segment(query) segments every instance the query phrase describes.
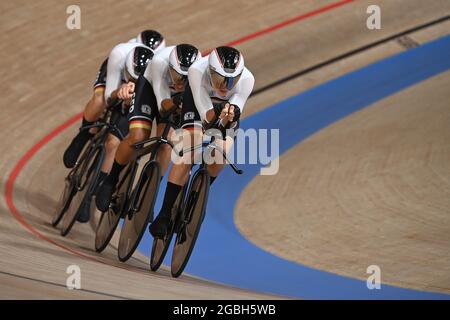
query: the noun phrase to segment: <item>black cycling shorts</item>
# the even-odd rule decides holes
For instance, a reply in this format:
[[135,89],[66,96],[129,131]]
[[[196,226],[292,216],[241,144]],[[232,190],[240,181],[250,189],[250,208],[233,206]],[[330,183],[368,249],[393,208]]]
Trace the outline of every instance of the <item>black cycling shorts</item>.
[[178,125],[179,119],[174,113],[167,117],[161,117],[158,109],[156,97],[152,86],[145,77],[141,76],[137,82],[135,92],[136,92],[135,97],[129,110],[128,119],[131,128],[143,128],[149,130],[151,129],[151,124],[155,118],[158,123],[167,123],[169,119]]
[[136,84],[135,89],[135,94],[131,106],[129,110],[128,117],[130,128],[143,128],[149,130],[151,129],[151,125],[153,121],[159,114],[156,98],[153,89],[151,85],[145,77],[140,76]]

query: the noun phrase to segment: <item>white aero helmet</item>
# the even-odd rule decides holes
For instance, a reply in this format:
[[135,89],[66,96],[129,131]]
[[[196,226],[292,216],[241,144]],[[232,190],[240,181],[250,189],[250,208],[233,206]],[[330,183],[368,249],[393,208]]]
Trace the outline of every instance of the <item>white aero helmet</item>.
[[145,30],[140,33],[139,34],[136,39],[139,43],[143,44],[153,50],[155,53],[165,48],[166,46],[165,39],[162,34],[157,31],[153,30]]
[[201,54],[199,50],[195,47],[189,44],[179,44],[173,48],[169,56],[169,70],[171,78],[174,83],[178,83],[185,82],[187,78],[188,72],[189,67],[196,61],[201,58]]
[[153,57],[154,53],[150,48],[143,46],[137,46],[131,50],[128,54],[126,58],[124,74],[125,74],[125,79],[128,81],[132,80],[136,81],[140,75],[144,73],[147,65]]
[[214,49],[209,56],[209,70],[212,87],[219,90],[232,90],[239,80],[244,69],[244,59],[242,54],[237,49],[227,46],[222,46]]

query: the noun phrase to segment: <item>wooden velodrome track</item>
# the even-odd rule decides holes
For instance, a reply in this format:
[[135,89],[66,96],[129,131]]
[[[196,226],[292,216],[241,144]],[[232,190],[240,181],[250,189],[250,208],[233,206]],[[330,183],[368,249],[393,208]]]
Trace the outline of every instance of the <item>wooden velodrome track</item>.
[[[194,298],[273,298],[273,296],[236,289],[188,276],[173,280],[165,268],[159,273],[149,273],[145,257],[138,254],[126,264],[119,264],[113,246],[100,255],[93,253],[93,233],[90,225],[76,226],[69,237],[63,238],[48,224],[66,171],[61,162],[62,152],[77,129],[78,122],[52,139],[41,140],[48,133],[81,111],[91,92],[91,85],[99,65],[114,45],[135,36],[141,29],[154,28],[166,35],[169,44],[189,42],[204,50],[241,38],[297,16],[301,17],[292,23],[250,39],[244,39],[236,45],[245,55],[246,63],[256,76],[256,90],[277,80],[352,50],[450,14],[450,3],[446,0],[393,0],[377,1],[382,7],[382,30],[370,31],[365,27],[366,9],[372,1],[317,0],[313,1],[136,1],[130,2],[78,1],[82,11],[82,30],[66,30],[66,8],[71,1],[2,1],[0,5],[1,73],[4,83],[2,104],[0,169],[5,196],[0,205],[0,298],[84,298],[88,299],[123,298]],[[450,113],[448,107],[450,76],[445,73],[363,110],[323,130],[291,150],[281,158],[280,172],[276,177],[257,177],[243,194],[236,210],[236,221],[240,230],[250,241],[284,258],[320,269],[364,280],[366,267],[376,260],[383,266],[383,280],[390,284],[432,291],[450,292],[450,244],[448,212],[450,206],[448,128]],[[245,111],[246,116],[325,81],[406,49],[396,38],[265,91],[250,99]],[[450,25],[448,20],[408,34],[408,39],[420,44],[448,34]],[[74,263],[82,269],[82,290],[70,291],[66,289],[66,267]],[[371,224],[374,214],[381,221],[382,237],[375,242]],[[383,145],[389,135],[397,135],[406,131],[402,138]],[[360,183],[370,176],[371,184]],[[409,134],[408,127],[420,129]],[[380,146],[374,149],[373,144],[379,139]],[[404,164],[413,157],[414,164]]]

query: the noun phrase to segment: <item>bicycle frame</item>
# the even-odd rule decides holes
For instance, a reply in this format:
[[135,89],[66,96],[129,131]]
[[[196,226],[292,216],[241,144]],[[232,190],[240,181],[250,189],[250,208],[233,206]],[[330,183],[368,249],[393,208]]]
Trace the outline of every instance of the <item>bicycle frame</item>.
[[[204,155],[208,148],[213,149],[219,151],[222,155],[227,164],[229,164],[235,173],[240,175],[243,174],[243,170],[237,168],[234,164],[230,162],[225,153],[221,148],[213,144],[213,140],[211,140],[189,148],[185,150],[181,150],[178,154],[182,157],[185,152],[192,152],[198,149],[202,148],[202,160],[194,174],[192,174],[192,168],[195,164],[192,164],[191,169],[188,176],[188,181],[185,185],[189,185],[189,187],[183,189],[183,203],[181,212],[185,212],[188,205],[186,196],[193,186],[193,182],[195,181],[195,177],[202,171],[205,171],[209,178],[209,174],[207,168],[208,164],[206,162],[205,164]],[[180,228],[184,224],[189,223],[192,217],[188,213],[188,215],[180,218],[184,219],[178,223]]]
[[137,204],[136,201],[139,200],[139,196],[142,192],[142,191],[146,192],[146,190],[142,190],[143,185],[146,181],[143,180],[148,177],[144,174],[146,174],[146,170],[151,162],[156,162],[157,152],[160,146],[164,144],[169,144],[173,149],[174,147],[173,143],[168,139],[168,135],[170,128],[176,128],[178,127],[173,121],[168,121],[161,136],[157,137],[153,137],[132,145],[137,150],[137,154],[135,162],[135,169],[139,165],[140,159],[151,152],[151,156],[147,163],[145,164],[135,188],[138,188],[134,194],[131,186],[132,182],[130,183],[130,187],[127,193],[129,198],[127,207],[128,214],[133,214],[139,210],[144,200],[143,198]]

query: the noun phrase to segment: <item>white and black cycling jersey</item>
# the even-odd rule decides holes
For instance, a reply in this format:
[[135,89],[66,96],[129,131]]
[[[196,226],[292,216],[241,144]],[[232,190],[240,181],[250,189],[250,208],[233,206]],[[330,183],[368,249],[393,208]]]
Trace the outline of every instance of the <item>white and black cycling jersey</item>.
[[192,93],[195,105],[202,121],[206,121],[206,115],[207,111],[213,108],[213,100],[219,100],[226,101],[239,107],[242,113],[247,100],[253,89],[254,83],[254,75],[245,67],[239,80],[235,87],[232,89],[224,96],[219,95],[212,87],[208,70],[209,65],[208,60],[208,55],[196,61],[189,69],[188,74],[189,83]]
[[149,82],[151,84],[156,98],[158,110],[161,111],[161,105],[162,101],[166,99],[170,99],[176,92],[173,87],[173,83],[169,73],[169,57],[171,52],[176,46],[171,46],[165,48],[161,50],[153,56],[153,59],[149,63],[145,71],[144,76]]
[[126,58],[129,52],[131,52],[135,47],[140,46],[145,46],[135,40],[134,38],[135,42],[131,42],[123,43],[116,45],[112,50],[109,56],[108,60],[107,71],[106,86],[104,96],[108,104],[111,97],[112,92],[120,87],[122,83],[126,82],[125,75],[124,77],[125,72]]

